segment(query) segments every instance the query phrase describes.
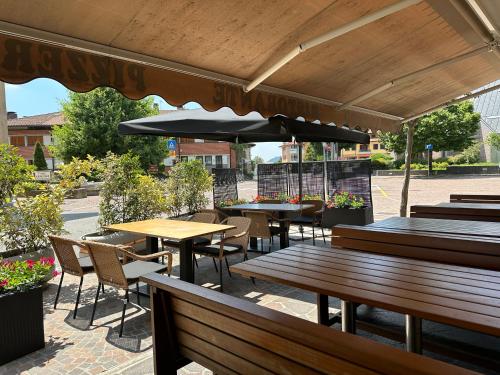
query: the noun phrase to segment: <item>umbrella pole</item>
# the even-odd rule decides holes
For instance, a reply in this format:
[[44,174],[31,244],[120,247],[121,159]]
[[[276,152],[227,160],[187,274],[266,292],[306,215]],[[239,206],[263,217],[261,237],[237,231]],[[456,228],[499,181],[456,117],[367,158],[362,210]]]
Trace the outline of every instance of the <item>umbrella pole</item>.
[[302,183],[302,142],[298,143],[299,148],[298,149],[298,174],[299,192],[299,203],[302,203],[302,192],[303,188]]
[[411,161],[413,145],[413,139],[416,122],[416,120],[412,120],[412,121],[408,123],[407,139],[406,148],[405,159],[404,180],[401,197],[400,214],[401,217],[407,217],[407,212],[408,194],[410,181],[411,167]]

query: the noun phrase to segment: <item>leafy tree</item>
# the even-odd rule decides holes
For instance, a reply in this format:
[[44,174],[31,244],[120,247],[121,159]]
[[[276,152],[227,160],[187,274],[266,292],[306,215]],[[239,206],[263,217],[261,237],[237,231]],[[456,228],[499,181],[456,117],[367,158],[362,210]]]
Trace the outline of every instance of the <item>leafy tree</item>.
[[45,170],[48,168],[44,154],[43,146],[38,142],[35,145],[34,153],[33,158],[33,163],[37,171],[38,170]]
[[321,142],[312,142],[307,145],[307,147],[305,151],[304,160],[307,161],[318,161],[323,160],[323,146]]
[[[461,151],[472,145],[474,141],[473,137],[479,129],[480,125],[480,114],[474,111],[472,102],[467,101],[454,105],[452,105],[422,117],[417,121],[413,142],[413,154],[424,153],[426,144],[432,144],[434,151]],[[405,153],[407,132],[408,127],[405,125],[400,133],[378,132],[380,140],[387,150],[400,154]]]
[[475,142],[470,146],[468,147],[459,154],[450,157],[449,162],[453,164],[471,164],[479,162],[480,158],[481,143]]
[[68,163],[74,157],[82,159],[89,155],[99,158],[105,157],[108,152],[120,155],[130,152],[139,156],[141,167],[146,170],[150,164],[159,164],[166,155],[166,148],[162,138],[153,136],[122,136],[118,134],[118,124],[122,121],[130,120],[157,114],[158,110],[154,105],[152,97],[141,100],[131,100],[125,97],[115,90],[110,88],[99,88],[87,93],[69,93],[69,99],[61,104],[66,121],[64,125],[56,127],[53,131],[54,143],[52,150],[56,156]]
[[264,160],[263,158],[259,156],[255,156],[253,160],[252,161],[252,169],[254,170],[256,169],[258,164],[262,164],[266,162]]
[[12,198],[17,187],[25,183],[29,183],[34,181],[32,173],[33,167],[29,166],[23,158],[18,154],[18,150],[16,147],[6,144],[0,144],[0,208],[3,203]]
[[500,134],[498,133],[490,133],[487,138],[486,141],[486,143],[497,150],[500,150]]

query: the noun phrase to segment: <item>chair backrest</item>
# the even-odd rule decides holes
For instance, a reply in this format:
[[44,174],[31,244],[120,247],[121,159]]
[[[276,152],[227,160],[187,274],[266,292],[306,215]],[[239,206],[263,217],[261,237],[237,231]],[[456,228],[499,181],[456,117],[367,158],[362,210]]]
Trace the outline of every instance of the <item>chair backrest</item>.
[[301,203],[305,204],[312,205],[314,206],[310,208],[306,208],[302,210],[302,216],[313,216],[317,211],[321,210],[324,206],[324,202],[321,200],[306,200]]
[[197,212],[198,213],[206,213],[215,214],[215,221],[212,223],[218,224],[223,220],[229,216],[220,210],[216,209],[202,209]]
[[[197,212],[193,214],[189,221],[198,222],[202,223],[213,224],[217,221],[217,217],[218,217],[217,213],[215,211],[213,212]],[[209,234],[211,235],[200,236],[200,237],[205,238],[209,239],[207,240],[212,240],[213,236],[213,234]]]
[[[472,207],[459,207],[457,202],[457,207],[447,206],[419,205],[410,206],[410,217],[423,218],[445,219],[454,220],[488,221],[495,222],[500,222],[500,205],[494,204],[489,204],[494,208]],[[475,206],[477,204],[471,204],[471,206]],[[493,207],[498,205],[498,208]],[[477,206],[481,206],[478,203]]]
[[249,235],[249,231],[251,223],[251,219],[246,217],[237,216],[233,217],[229,217],[225,224],[234,226],[236,227],[225,232],[225,237],[228,237],[242,233],[246,234],[238,238],[229,240],[230,243],[236,245],[241,245],[245,253],[246,253],[248,247]]
[[500,240],[492,237],[457,235],[459,234],[447,234],[432,232],[423,232],[416,233],[408,231],[361,226],[338,225],[332,228],[332,246],[339,246],[345,248],[375,253],[385,254],[436,262],[499,271],[500,267]]
[[77,276],[83,276],[84,272],[81,267],[75,252],[75,246],[81,249],[85,249],[85,246],[81,242],[58,236],[50,235],[48,236],[60,265],[63,272],[71,274]]
[[268,222],[269,216],[265,212],[253,211],[245,211],[245,210],[241,212],[243,216],[251,219],[251,224],[249,230],[249,236],[253,237],[266,238],[271,238],[271,233],[269,227],[269,220]]
[[97,276],[99,281],[104,284],[126,289],[128,285],[119,257],[120,249],[117,245],[114,245],[89,241],[82,241],[87,247]]
[[177,369],[193,361],[217,373],[266,374],[391,374],[397,375],[420,374],[473,374],[471,371],[429,358],[402,350],[358,336],[342,332],[234,297],[205,288],[161,275],[150,274],[140,279],[154,287],[151,299],[155,373],[176,373]]

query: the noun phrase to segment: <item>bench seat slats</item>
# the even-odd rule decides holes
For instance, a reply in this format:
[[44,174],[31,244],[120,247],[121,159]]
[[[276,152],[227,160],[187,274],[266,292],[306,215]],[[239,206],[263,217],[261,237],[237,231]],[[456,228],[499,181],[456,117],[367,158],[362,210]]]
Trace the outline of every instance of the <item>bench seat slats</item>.
[[[320,373],[344,372],[351,373],[355,371],[361,374],[373,374],[373,372],[361,368],[345,361],[331,357],[324,353],[312,349],[297,342],[290,346],[290,341],[259,328],[254,327],[250,322],[243,322],[231,319],[222,314],[209,310],[204,307],[188,303],[179,299],[172,299],[173,309],[185,317],[190,316],[197,316],[198,324],[192,321],[192,334],[197,335],[195,327],[199,330],[202,324],[213,329],[213,335],[209,340],[212,344],[220,346],[236,355],[251,358],[258,364],[268,370],[279,369],[281,373],[294,373],[307,371],[303,364],[314,364],[314,368]],[[238,338],[243,345],[235,345],[234,340],[230,340],[225,332],[238,332]],[[279,361],[280,356],[290,359],[286,367],[280,368]],[[187,321],[181,319],[179,328],[186,330]],[[223,342],[226,340],[231,341],[234,345],[228,346],[229,342]],[[276,354],[268,353],[272,349]],[[248,349],[248,355],[244,355]]]
[[[286,369],[299,365],[296,361],[301,360],[300,366],[306,367],[306,372],[300,371],[296,373],[308,373],[309,368],[317,371],[318,358],[322,358],[323,368],[334,368],[340,364],[346,364],[351,370],[331,372],[356,374],[362,372],[405,375],[412,374],[469,374],[473,372],[435,360],[407,352],[360,337],[341,332],[239,299],[204,288],[156,274],[151,274],[140,279],[152,286],[152,318],[156,368],[165,369],[172,363],[176,366],[184,356],[220,373],[227,373],[231,370],[236,373],[243,373],[237,368],[225,369],[198,346],[190,349],[184,345],[185,338],[179,336],[180,329],[174,324],[179,315],[198,322],[198,331],[188,333],[202,341],[212,343],[215,338],[208,339],[213,331],[198,332],[206,327],[231,336],[235,340],[242,340],[242,345],[250,344],[273,352],[272,360],[278,357],[286,364],[272,370],[278,373],[288,373]],[[280,338],[271,343],[263,342],[260,335]],[[316,353],[312,357],[295,353],[298,349],[302,352],[306,347],[309,353]],[[165,336],[165,332],[175,332],[175,338],[170,335]],[[233,352],[237,349],[231,351],[234,360],[240,357]],[[179,346],[180,354],[175,350]],[[250,360],[255,364],[256,358]],[[178,345],[176,340],[184,344]],[[298,345],[300,349],[292,348]],[[295,355],[290,359],[289,354]],[[226,345],[232,344],[228,341]]]

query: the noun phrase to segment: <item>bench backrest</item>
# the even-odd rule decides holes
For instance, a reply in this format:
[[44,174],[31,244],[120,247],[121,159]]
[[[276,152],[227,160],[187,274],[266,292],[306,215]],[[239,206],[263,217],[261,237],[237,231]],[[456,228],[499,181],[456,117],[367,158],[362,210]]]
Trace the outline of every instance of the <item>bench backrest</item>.
[[399,256],[437,262],[498,271],[500,267],[500,240],[492,237],[459,235],[420,231],[418,234],[410,231],[372,227],[367,227],[344,225],[336,225],[332,231],[332,246],[338,246],[351,249],[383,254]]
[[424,205],[416,205],[410,207],[410,217],[443,219],[456,220],[486,221],[496,222],[500,222],[500,205],[497,212],[497,210],[479,208],[470,208],[442,206]]
[[466,194],[450,194],[450,203],[456,202],[467,203],[496,203],[500,204],[500,195]]
[[151,286],[152,318],[155,365],[155,374],[172,373],[192,360],[217,373],[266,374],[309,374],[313,373],[334,374],[371,374],[375,373],[392,374],[454,374],[471,373],[466,370],[353,335],[342,332],[260,306],[254,303],[158,274],[152,274],[140,279]]

